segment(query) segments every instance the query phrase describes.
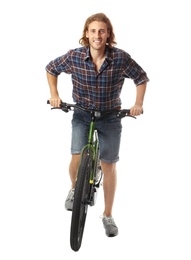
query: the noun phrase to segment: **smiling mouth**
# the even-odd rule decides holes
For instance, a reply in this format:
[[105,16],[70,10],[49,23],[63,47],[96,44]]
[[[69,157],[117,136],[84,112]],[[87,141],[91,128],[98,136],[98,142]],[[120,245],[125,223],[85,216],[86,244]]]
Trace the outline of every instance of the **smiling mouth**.
[[95,43],[101,43],[101,40],[94,40]]
[[94,38],[93,41],[96,42],[101,42],[102,39],[100,38]]

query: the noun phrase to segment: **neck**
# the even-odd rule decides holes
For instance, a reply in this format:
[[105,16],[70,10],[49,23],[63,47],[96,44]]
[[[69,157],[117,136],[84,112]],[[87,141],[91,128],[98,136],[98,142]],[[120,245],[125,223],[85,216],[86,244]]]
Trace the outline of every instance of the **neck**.
[[93,61],[103,60],[105,57],[105,49],[97,50],[90,48],[90,53]]

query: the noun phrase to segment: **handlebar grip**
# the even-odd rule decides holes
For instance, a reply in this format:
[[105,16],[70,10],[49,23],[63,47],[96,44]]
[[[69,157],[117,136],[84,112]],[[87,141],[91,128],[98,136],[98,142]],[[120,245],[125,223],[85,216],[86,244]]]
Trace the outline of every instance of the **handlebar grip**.
[[51,101],[47,100],[47,104],[50,104],[50,102]]

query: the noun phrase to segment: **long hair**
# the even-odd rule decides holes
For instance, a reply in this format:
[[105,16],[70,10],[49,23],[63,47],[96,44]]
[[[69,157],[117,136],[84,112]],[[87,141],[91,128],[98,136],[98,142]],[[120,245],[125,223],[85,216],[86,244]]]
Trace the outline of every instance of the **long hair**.
[[89,40],[86,36],[86,32],[88,29],[90,23],[94,21],[97,21],[106,23],[107,26],[109,31],[110,36],[108,38],[106,43],[110,48],[117,44],[115,41],[115,35],[113,31],[113,27],[108,17],[103,13],[98,13],[93,15],[88,18],[87,19],[84,26],[82,38],[79,41],[79,42],[81,45],[86,47],[89,46]]

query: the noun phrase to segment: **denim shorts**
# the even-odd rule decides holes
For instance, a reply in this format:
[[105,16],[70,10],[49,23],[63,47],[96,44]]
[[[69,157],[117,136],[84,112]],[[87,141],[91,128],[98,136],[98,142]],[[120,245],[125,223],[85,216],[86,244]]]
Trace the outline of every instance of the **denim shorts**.
[[[107,114],[100,117],[96,118],[96,122],[95,126],[97,130],[98,134],[99,143],[100,151],[100,158],[103,162],[110,163],[116,163],[119,159],[119,151],[120,147],[121,135],[122,128],[121,119],[116,117],[116,115],[112,114]],[[71,154],[79,154],[86,143],[87,145],[88,134],[88,130],[91,118],[89,112],[84,111],[75,108],[73,115],[72,122],[72,133],[71,150]]]

